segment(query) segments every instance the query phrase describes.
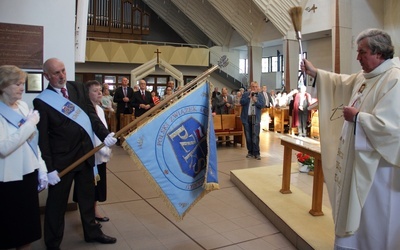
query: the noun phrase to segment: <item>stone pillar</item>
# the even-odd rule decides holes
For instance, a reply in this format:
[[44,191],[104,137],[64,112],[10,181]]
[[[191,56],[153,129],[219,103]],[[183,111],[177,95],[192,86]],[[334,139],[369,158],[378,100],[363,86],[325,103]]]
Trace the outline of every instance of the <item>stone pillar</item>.
[[284,72],[285,88],[288,93],[291,89],[293,89],[297,88],[298,83],[299,65],[299,53],[300,55],[299,45],[298,41],[293,39],[285,39],[284,42],[283,49],[284,47],[284,51],[283,53],[285,58],[284,66],[285,64]]
[[348,74],[352,73],[352,62],[355,60],[352,57],[352,47],[356,46],[352,40],[352,8],[350,0],[336,0],[332,2],[335,6],[333,6],[334,14],[334,23],[332,29],[332,58],[333,72],[338,73],[343,73]]
[[261,71],[262,51],[262,47],[260,46],[248,46],[248,50],[249,56],[248,54],[249,61],[248,59],[249,65],[249,83],[253,81],[257,81],[261,87],[261,85],[262,85],[260,81],[261,81]]

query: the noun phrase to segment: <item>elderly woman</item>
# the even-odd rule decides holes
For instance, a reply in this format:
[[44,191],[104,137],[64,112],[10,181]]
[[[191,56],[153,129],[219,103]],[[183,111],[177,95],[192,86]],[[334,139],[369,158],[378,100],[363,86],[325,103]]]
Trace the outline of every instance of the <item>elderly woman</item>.
[[47,188],[47,170],[39,149],[37,142],[37,134],[36,125],[39,121],[39,115],[37,111],[29,110],[28,105],[21,100],[24,89],[26,77],[26,73],[17,67],[5,65],[0,67],[0,178],[0,213],[2,216],[2,222],[0,225],[0,249],[16,248],[17,249],[29,249],[32,242],[41,238],[41,226],[39,206],[38,191]]

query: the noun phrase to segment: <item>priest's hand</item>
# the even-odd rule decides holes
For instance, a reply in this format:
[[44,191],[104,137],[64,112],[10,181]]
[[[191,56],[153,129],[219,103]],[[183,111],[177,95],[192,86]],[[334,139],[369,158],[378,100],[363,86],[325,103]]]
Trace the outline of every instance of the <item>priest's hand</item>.
[[359,111],[355,107],[345,106],[343,109],[343,115],[345,120],[351,122],[355,122],[355,117],[358,113]]
[[311,62],[306,59],[303,59],[301,62],[301,70],[307,74],[313,77],[314,78],[316,77],[317,73],[317,68],[315,68]]

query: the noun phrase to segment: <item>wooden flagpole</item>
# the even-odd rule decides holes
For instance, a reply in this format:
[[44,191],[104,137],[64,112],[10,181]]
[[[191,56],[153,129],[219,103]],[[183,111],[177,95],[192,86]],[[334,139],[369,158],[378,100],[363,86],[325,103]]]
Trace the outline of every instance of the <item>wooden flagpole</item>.
[[[212,67],[198,76],[187,84],[182,88],[166,98],[166,99],[162,101],[156,106],[152,108],[147,111],[142,115],[128,124],[124,127],[115,133],[114,137],[117,138],[122,135],[129,131],[130,129],[135,127],[138,123],[154,115],[164,108],[165,105],[175,98],[180,96],[184,93],[190,89],[194,88],[198,82],[206,78],[211,73],[218,68],[226,67],[229,64],[227,56],[222,56],[218,62],[218,64]],[[97,152],[103,147],[106,146],[102,143],[94,148],[79,159],[63,170],[58,174],[60,178],[68,173]]]

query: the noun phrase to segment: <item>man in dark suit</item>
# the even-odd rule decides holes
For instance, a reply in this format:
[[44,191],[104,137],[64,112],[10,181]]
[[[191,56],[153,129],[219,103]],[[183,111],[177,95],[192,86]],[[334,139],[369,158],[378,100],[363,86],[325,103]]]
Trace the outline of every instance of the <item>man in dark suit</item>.
[[140,116],[155,105],[154,103],[150,92],[146,90],[146,81],[143,79],[139,81],[139,91],[134,92],[133,99],[133,106],[135,109],[135,117],[139,117]]
[[73,181],[81,216],[81,220],[84,233],[85,241],[90,242],[95,241],[106,244],[115,243],[116,238],[105,235],[95,221],[94,204],[95,192],[93,168],[94,164],[94,156],[90,157],[75,168],[60,178],[59,173],[80,158],[93,149],[92,137],[94,132],[97,136],[107,146],[115,145],[114,133],[110,133],[99,119],[93,106],[90,101],[87,90],[84,85],[74,82],[67,82],[65,66],[63,62],[55,58],[50,58],[43,65],[44,76],[49,82],[48,88],[33,100],[34,108],[39,111],[41,118],[37,126],[39,133],[39,145],[48,170],[49,188],[45,211],[44,228],[44,238],[47,249],[59,249],[63,238],[64,218],[71,186]]
[[129,80],[125,77],[124,76],[121,83],[121,87],[117,88],[114,94],[113,101],[115,103],[117,103],[116,118],[117,122],[116,127],[117,132],[121,129],[120,126],[120,114],[132,114],[133,112],[132,102],[133,98],[133,94],[134,92],[132,88],[128,86]]
[[219,114],[230,114],[232,109],[233,109],[233,101],[232,96],[229,95],[226,87],[225,87],[221,89],[222,93],[217,97],[216,109],[216,113]]

